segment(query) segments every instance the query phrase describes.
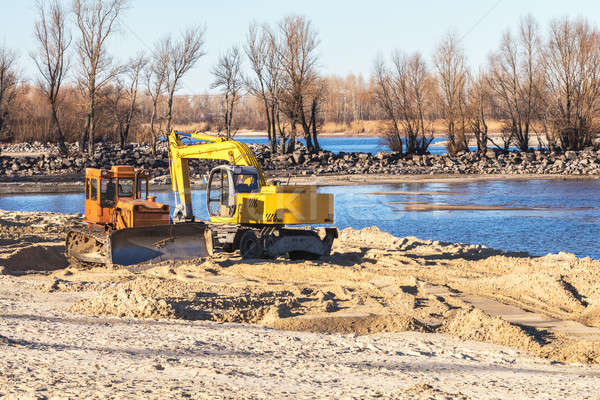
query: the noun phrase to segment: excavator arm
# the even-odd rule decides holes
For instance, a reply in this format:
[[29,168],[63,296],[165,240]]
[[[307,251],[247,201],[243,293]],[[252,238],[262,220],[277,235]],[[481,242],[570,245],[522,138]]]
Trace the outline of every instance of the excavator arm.
[[[184,220],[189,221],[194,219],[192,207],[190,177],[188,159],[220,159],[228,162],[232,165],[249,166],[256,168],[259,176],[259,183],[261,187],[267,184],[261,167],[251,149],[245,144],[237,141],[219,137],[197,133],[187,133],[172,131],[169,136],[169,156],[172,190],[178,194],[180,202],[174,213]],[[191,142],[191,140],[201,141],[200,143]],[[182,141],[190,140],[189,144]]]

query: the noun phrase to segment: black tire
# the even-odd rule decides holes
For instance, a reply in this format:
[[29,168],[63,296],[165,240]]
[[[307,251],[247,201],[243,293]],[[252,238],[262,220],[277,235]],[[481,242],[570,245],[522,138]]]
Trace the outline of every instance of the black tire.
[[259,258],[263,256],[263,245],[261,240],[256,234],[253,230],[246,230],[242,235],[240,239],[240,245],[239,245],[241,256],[244,258]]

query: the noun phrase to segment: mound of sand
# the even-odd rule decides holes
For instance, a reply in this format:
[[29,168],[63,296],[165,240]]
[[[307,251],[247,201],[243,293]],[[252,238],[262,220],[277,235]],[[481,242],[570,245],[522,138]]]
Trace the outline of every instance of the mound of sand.
[[31,271],[50,271],[64,268],[69,265],[64,254],[64,245],[51,243],[46,244],[36,244],[18,248],[10,253],[0,255],[0,267],[4,267],[4,273]]
[[466,308],[458,311],[453,318],[447,320],[439,330],[440,332],[450,334],[462,338],[460,339],[487,342],[500,345],[504,345],[529,351],[536,354],[541,354],[541,347],[537,340],[531,335],[527,333],[522,329],[499,318],[491,316],[476,308]]
[[275,318],[262,321],[264,324],[273,328],[287,330],[321,332],[364,335],[382,332],[400,332],[407,331],[430,332],[433,330],[413,317],[404,315],[394,315],[382,316],[374,315],[372,316],[344,316],[300,318]]
[[102,291],[97,296],[77,302],[71,307],[71,311],[95,315],[105,315],[122,317],[145,318],[174,318],[175,312],[173,308],[163,299],[157,299],[147,296],[137,291],[124,287],[119,287],[115,288],[109,288]]
[[600,342],[578,341],[563,336],[558,333],[512,324],[500,318],[492,316],[476,308],[460,310],[440,328],[439,332],[450,334],[465,340],[473,340],[507,346],[527,351],[538,356],[562,362],[573,363],[584,363],[593,364],[600,363]]
[[290,291],[268,291],[256,292],[246,291],[242,293],[220,294],[205,291],[203,286],[172,279],[150,278],[142,278],[119,284],[115,287],[104,289],[95,296],[80,300],[71,307],[71,311],[95,315],[107,315],[123,317],[148,318],[177,318],[191,320],[209,320],[221,322],[257,323],[263,320],[265,315],[273,308],[278,309],[281,316],[287,316],[292,314],[292,310],[300,307],[296,298]]

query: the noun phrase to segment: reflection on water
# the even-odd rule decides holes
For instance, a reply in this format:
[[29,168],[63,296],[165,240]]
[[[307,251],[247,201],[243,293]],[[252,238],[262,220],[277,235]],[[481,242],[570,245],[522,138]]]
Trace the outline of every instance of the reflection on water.
[[[600,236],[600,181],[583,179],[577,180],[487,181],[463,183],[429,183],[365,186],[344,186],[322,187],[318,191],[333,193],[335,198],[336,225],[340,228],[350,227],[359,228],[376,225],[381,229],[399,236],[415,236],[425,239],[483,244],[490,247],[514,251],[527,251],[536,256],[564,251],[600,259],[600,247],[596,241]],[[0,209],[31,211],[83,212],[83,196],[76,194],[0,196]],[[207,218],[204,191],[194,191],[193,198],[195,215],[199,218]],[[400,208],[399,204],[444,205],[448,207],[431,207],[427,210],[394,212]],[[170,192],[157,193],[157,201],[174,205],[174,195]],[[466,205],[478,205],[482,210],[467,209]],[[420,193],[416,199],[414,192]]]

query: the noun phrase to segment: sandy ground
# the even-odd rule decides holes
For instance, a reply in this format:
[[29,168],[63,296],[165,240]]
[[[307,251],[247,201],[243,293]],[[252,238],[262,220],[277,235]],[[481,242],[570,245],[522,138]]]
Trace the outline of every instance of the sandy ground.
[[331,256],[319,261],[241,260],[237,254],[218,254],[211,258],[112,269],[71,266],[62,254],[65,229],[80,224],[80,216],[48,213],[17,213],[0,211],[0,397],[13,398],[366,398],[447,399],[598,398],[597,385],[600,374],[600,262],[563,253],[534,258],[525,254],[507,253],[479,246],[425,241],[414,238],[397,238],[373,228],[343,230]]

